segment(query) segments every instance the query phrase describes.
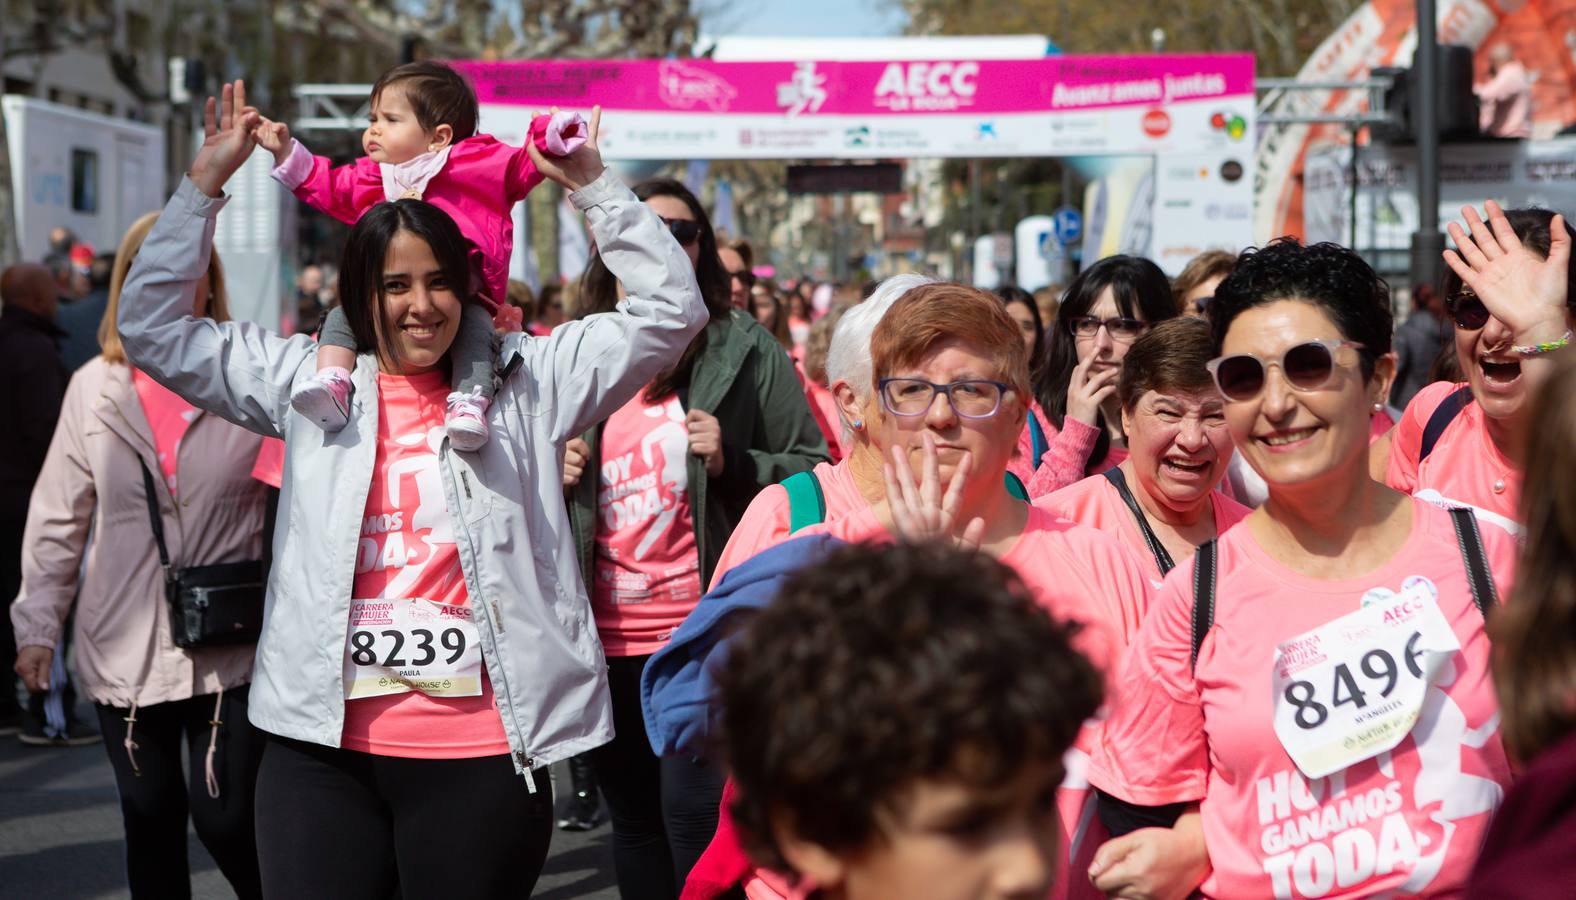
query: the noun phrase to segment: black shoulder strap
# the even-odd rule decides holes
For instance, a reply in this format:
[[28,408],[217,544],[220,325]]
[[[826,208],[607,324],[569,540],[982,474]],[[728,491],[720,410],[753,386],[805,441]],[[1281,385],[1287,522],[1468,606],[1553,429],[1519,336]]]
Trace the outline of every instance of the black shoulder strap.
[[152,474],[144,462],[139,458],[139,464],[142,474],[150,520],[158,551],[162,570],[168,575],[170,568],[170,563],[164,536],[162,517],[159,511],[156,498],[156,490]]
[[1199,547],[1195,553],[1193,578],[1194,596],[1192,615],[1192,638],[1190,660],[1190,668],[1196,670],[1196,665],[1202,642],[1213,624],[1215,616],[1217,541],[1212,539]]
[[279,509],[280,490],[271,486],[267,486],[265,496],[265,514],[262,536],[262,556],[265,572],[271,569],[273,541]]
[[1433,412],[1427,421],[1422,435],[1418,463],[1427,458],[1448,426],[1472,399],[1471,385],[1466,385],[1447,396]]
[[1493,581],[1475,514],[1471,509],[1455,508],[1449,510],[1469,580],[1469,585],[1475,605],[1486,620],[1490,609],[1498,603],[1497,591]]
[[1135,519],[1149,549],[1156,561],[1162,575],[1168,574],[1175,566],[1173,559],[1156,535],[1126,482],[1125,477],[1118,467],[1114,466],[1104,471],[1103,475],[1113,486]]

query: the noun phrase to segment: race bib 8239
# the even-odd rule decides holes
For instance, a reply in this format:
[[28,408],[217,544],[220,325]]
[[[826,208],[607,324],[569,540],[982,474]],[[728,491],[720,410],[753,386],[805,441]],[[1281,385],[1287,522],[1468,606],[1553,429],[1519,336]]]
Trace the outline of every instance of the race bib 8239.
[[345,699],[353,699],[414,691],[437,697],[479,696],[482,692],[480,645],[470,606],[438,603],[424,598],[353,600],[344,659]]

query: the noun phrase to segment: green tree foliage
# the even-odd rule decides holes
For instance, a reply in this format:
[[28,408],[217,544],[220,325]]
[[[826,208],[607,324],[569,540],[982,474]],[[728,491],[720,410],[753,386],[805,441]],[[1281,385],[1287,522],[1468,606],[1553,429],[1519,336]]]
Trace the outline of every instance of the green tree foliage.
[[910,17],[910,33],[928,35],[1044,34],[1066,53],[1095,54],[1146,52],[1155,50],[1154,29],[1164,31],[1163,49],[1168,52],[1207,52],[1250,51],[1256,54],[1260,75],[1293,76],[1316,46],[1360,5],[1359,0],[1158,0],[1136,5],[1087,0],[996,0],[986,3],[969,0],[901,0],[901,5]]

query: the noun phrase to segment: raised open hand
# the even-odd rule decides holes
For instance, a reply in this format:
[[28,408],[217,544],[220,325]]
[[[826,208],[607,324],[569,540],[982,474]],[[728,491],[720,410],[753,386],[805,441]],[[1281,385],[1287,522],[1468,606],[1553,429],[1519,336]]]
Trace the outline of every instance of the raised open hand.
[[256,109],[245,105],[245,88],[242,79],[223,86],[218,104],[212,96],[207,98],[204,109],[204,140],[187,174],[197,187],[210,197],[222,197],[224,184],[244,164],[257,144],[254,133],[262,118]]
[[908,541],[940,540],[953,541],[963,549],[978,549],[984,532],[985,522],[980,518],[973,519],[958,533],[958,514],[962,501],[963,490],[972,466],[972,455],[964,452],[943,495],[941,485],[939,457],[934,437],[927,432],[921,436],[924,444],[922,474],[917,484],[905,451],[900,447],[892,447],[891,460],[883,468],[886,490],[885,505],[898,537]]
[[[565,157],[550,157],[535,146],[534,140],[528,140],[526,150],[531,161],[543,175],[571,191],[576,191],[595,181],[606,169],[599,152],[598,143],[601,112],[600,106],[594,106],[591,114],[585,143]],[[556,106],[549,111],[554,114],[559,111]]]
[[1562,216],[1556,214],[1550,223],[1551,240],[1547,259],[1522,244],[1499,205],[1491,200],[1485,203],[1489,223],[1485,223],[1471,205],[1461,210],[1471,230],[1470,237],[1459,223],[1449,223],[1448,231],[1457,248],[1444,250],[1444,259],[1468,289],[1472,290],[1492,315],[1513,332],[1519,345],[1557,338],[1567,327],[1567,274],[1572,244]]

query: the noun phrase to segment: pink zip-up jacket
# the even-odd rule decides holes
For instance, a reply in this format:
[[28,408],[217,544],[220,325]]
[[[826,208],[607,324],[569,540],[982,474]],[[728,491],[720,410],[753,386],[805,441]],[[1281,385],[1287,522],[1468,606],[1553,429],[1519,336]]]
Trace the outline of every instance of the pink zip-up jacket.
[[[523,147],[510,146],[487,134],[477,134],[451,145],[445,167],[430,180],[421,199],[445,211],[472,245],[471,264],[482,286],[479,298],[494,315],[506,296],[509,264],[513,246],[512,208],[544,179]],[[344,222],[353,224],[369,209],[387,199],[380,164],[364,156],[347,165],[332,167],[328,158],[313,155],[295,140],[289,158],[274,170],[274,176],[304,202]]]

